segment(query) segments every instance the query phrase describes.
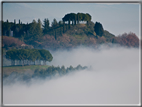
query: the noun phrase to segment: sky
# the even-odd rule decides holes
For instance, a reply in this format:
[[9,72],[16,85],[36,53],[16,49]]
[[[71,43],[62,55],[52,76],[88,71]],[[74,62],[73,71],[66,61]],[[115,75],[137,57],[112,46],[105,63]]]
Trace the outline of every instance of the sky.
[[92,17],[92,21],[95,23],[96,21],[101,23],[103,26],[103,28],[116,36],[117,36],[120,34],[132,32],[136,34],[139,38],[139,22],[140,24],[139,17],[139,11],[140,7],[138,3],[4,3],[3,6],[3,19],[4,21],[8,20],[13,22],[15,18],[17,22],[17,24],[19,19],[24,23],[28,23],[32,22],[33,19],[37,20],[39,17],[43,22],[44,18],[48,18],[51,24],[54,18],[58,20],[56,21],[62,20],[65,14],[72,12],[75,13],[81,12],[85,13],[89,13]]

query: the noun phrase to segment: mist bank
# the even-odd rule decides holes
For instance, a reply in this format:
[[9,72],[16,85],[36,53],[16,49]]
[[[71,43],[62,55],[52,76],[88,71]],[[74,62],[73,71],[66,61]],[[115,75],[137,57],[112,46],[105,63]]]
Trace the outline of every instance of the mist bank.
[[[43,79],[49,80],[55,78],[59,78],[65,75],[67,75],[71,73],[78,72],[76,71],[81,70],[90,69],[86,66],[82,67],[83,66],[79,65],[73,68],[72,66],[65,68],[64,66],[58,67],[60,66],[56,67],[52,65],[52,66],[25,66],[25,69],[23,66],[21,67],[5,67],[5,69],[3,69],[3,85],[8,85],[13,84],[18,81],[19,82],[23,84],[24,83],[29,85],[33,79],[45,80]],[[33,67],[34,67],[37,69],[33,69]],[[11,72],[9,71],[10,69],[11,71]],[[16,71],[13,71],[14,70]],[[17,71],[18,70],[20,71]]]
[[85,66],[91,67],[91,69],[79,70],[76,72],[61,77],[48,80],[48,79],[41,80],[37,79],[33,79],[30,85],[24,84],[19,83],[18,81],[11,85],[5,85],[3,88],[3,98],[4,104],[95,104],[134,104],[138,105],[140,101],[139,96],[140,92],[140,88],[139,83],[140,85],[139,58],[139,48],[127,48],[115,46],[111,47],[112,48],[102,45],[97,49],[86,47],[79,47],[69,50],[65,50],[51,51],[53,58],[52,62],[49,63],[49,65],[60,66],[64,65],[67,69],[71,64],[74,68],[79,64]]
[[[117,67],[122,68],[128,67],[127,64],[128,62],[131,63],[138,61],[139,61],[139,48],[125,47],[121,46],[117,44],[101,44],[103,45],[98,45],[97,48],[95,48],[91,46],[86,47],[84,46],[79,46],[75,48],[67,50],[65,49],[54,51],[50,51],[53,56],[53,58],[52,62],[48,63],[49,65],[60,66],[64,65],[65,67],[68,66],[72,65],[74,67],[78,65],[79,64],[83,66],[90,66],[96,69],[116,69]],[[134,57],[133,61],[131,61],[131,58]],[[122,61],[123,61],[123,63],[119,63]]]

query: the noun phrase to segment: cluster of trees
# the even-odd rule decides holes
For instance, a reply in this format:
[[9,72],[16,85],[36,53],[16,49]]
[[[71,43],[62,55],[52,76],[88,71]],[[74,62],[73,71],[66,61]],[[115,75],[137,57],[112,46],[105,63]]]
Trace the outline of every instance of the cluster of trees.
[[[76,35],[72,36],[71,34],[62,34],[64,35],[60,37],[55,40],[55,38],[53,36],[47,35],[43,37],[42,44],[41,43],[40,47],[45,47],[45,48],[54,50],[59,49],[69,49],[80,45],[89,46],[97,47],[100,44],[110,43],[114,44],[118,44],[122,46],[135,47],[139,47],[139,38],[133,33],[129,33],[127,34],[125,33],[119,36],[117,36],[117,37],[105,30],[104,31],[104,32],[102,37],[98,36],[94,37],[90,36],[86,36],[83,32],[82,35]],[[83,30],[85,31],[85,30],[83,27],[80,32]],[[78,31],[77,33],[79,33]],[[47,42],[48,41],[50,42]]]
[[[75,36],[63,34],[64,35],[60,37],[55,40],[56,39],[52,36],[48,35],[44,36],[42,44],[38,45],[40,47],[44,47],[48,49],[54,50],[61,49],[68,49],[81,45],[87,46],[94,45],[98,42],[97,41],[96,39],[92,37],[88,37],[85,35],[79,35]],[[48,41],[50,42],[47,42]]]
[[43,70],[37,69],[35,70],[33,76],[34,77],[42,77],[40,78],[51,77],[57,75],[61,76],[74,71],[87,69],[87,67],[86,66],[82,67],[83,66],[79,65],[78,66],[73,68],[72,66],[66,68],[63,66],[59,67],[58,65],[58,67],[50,66],[46,69],[41,69]]
[[12,50],[8,50],[6,53],[6,58],[11,60],[11,65],[29,65],[33,63],[33,61],[35,65],[37,64],[41,64],[41,61],[43,61],[43,64],[46,65],[46,61],[50,61],[48,62],[52,61],[53,58],[51,54],[48,50],[40,49],[10,49]]
[[62,35],[62,33],[65,33],[71,26],[70,27],[70,22],[67,24],[64,23],[64,21],[68,21],[70,20],[75,23],[79,23],[79,21],[85,21],[89,22],[91,20],[91,16],[87,13],[88,14],[80,13],[77,14],[71,13],[64,16],[63,21],[56,22],[58,21],[54,18],[52,24],[51,22],[51,26],[50,27],[50,23],[48,19],[49,18],[45,18],[43,22],[43,25],[40,19],[38,19],[37,23],[36,20],[34,20],[30,23],[25,24],[23,23],[19,20],[19,24],[18,22],[17,24],[15,19],[14,22],[10,22],[7,20],[6,22],[2,21],[2,35],[5,36],[11,36],[19,38],[23,41],[25,40],[29,43],[31,43],[32,40],[37,40],[42,37],[42,36],[46,34],[53,35],[55,38],[56,40],[57,36],[58,35]]
[[[49,24],[49,20],[47,19],[45,19],[44,22],[43,32],[47,35],[42,36],[39,40],[33,42],[27,43],[26,41],[24,42],[28,44],[27,48],[28,46],[29,48],[29,44],[32,45],[37,48],[44,48],[42,47],[49,49],[65,48],[69,48],[80,45],[94,45],[98,43],[103,43],[105,38],[104,39],[102,36],[109,38],[114,37],[114,35],[112,35],[108,32],[101,30],[103,33],[104,31],[103,35],[99,36],[101,35],[98,33],[96,34],[94,30],[98,29],[102,29],[102,26],[103,25],[97,22],[95,24],[92,22],[88,22],[88,25],[82,24],[77,24],[77,25],[73,27],[64,34],[61,34],[63,35],[56,38],[55,37],[55,36],[51,34],[47,34],[45,33],[50,33],[51,30],[48,29],[50,29]],[[55,34],[57,35],[58,32],[56,32],[57,31],[60,31],[61,27],[60,28],[58,23],[57,25],[57,21],[54,19],[52,26],[57,27],[57,29],[55,31]],[[4,46],[14,46],[13,39],[10,40],[12,41],[8,42],[2,42],[6,45]],[[8,41],[4,38],[9,38],[6,36],[4,36],[3,39],[5,39],[4,41]],[[11,45],[8,44],[12,42],[13,44]],[[98,38],[98,36],[101,37],[102,37],[102,38]],[[98,25],[98,24],[101,25],[101,27],[99,26]],[[23,48],[25,47],[21,47],[19,48]],[[10,38],[13,38],[12,37],[8,37]],[[66,26],[68,26],[67,24]],[[56,25],[58,26],[55,26]]]
[[19,38],[21,38],[22,42],[24,38],[25,39],[32,39],[37,40],[41,35],[42,37],[42,26],[41,28],[42,23],[41,23],[40,19],[38,19],[37,23],[34,19],[32,23],[28,24],[29,23],[25,24],[23,24],[19,19],[19,24],[18,22],[17,24],[15,19],[14,22],[10,22],[7,20],[6,22],[2,21],[2,29],[3,27],[2,31],[2,35],[5,36],[11,36]]
[[[62,21],[57,22],[56,18],[55,20],[54,18],[53,21],[50,25],[48,18],[44,19],[43,24],[41,22],[39,18],[37,22],[34,19],[32,23],[23,24],[19,19],[19,23],[16,24],[16,20],[15,19],[13,24],[13,22],[8,22],[8,20],[5,22],[3,22],[3,28],[2,32],[4,36],[8,36],[12,35],[12,36],[17,38],[24,42],[26,44],[35,46],[33,47],[35,48],[46,48],[51,49],[64,48],[72,47],[80,45],[94,45],[104,43],[117,43],[126,46],[133,46],[137,47],[139,44],[138,45],[139,39],[133,34],[129,34],[133,36],[125,36],[127,37],[122,36],[121,38],[119,37],[114,37],[116,36],[112,34],[105,30],[104,31],[103,25],[99,22],[93,23],[91,20],[91,15],[82,13],[76,13],[78,14],[72,13],[67,13],[62,19]],[[23,42],[18,42],[13,43],[14,39],[13,38],[11,42],[8,42],[4,41],[3,43],[7,44],[3,46],[6,46],[4,47],[11,46],[16,46],[16,43],[19,44]],[[86,21],[88,23],[86,24],[78,24],[82,21]]]
[[30,74],[20,73],[19,73],[15,71],[9,74],[4,73],[3,75],[4,81],[5,83],[6,78],[10,78],[8,80],[10,81],[6,81],[6,83],[10,83],[10,82],[12,83],[17,80],[19,79],[19,80],[28,82],[33,78],[38,78],[43,79],[48,78],[50,79],[56,76],[62,76],[72,72],[80,70],[84,70],[88,68],[86,66],[82,67],[81,65],[76,66],[78,67],[73,67],[71,66],[66,68],[63,66],[59,67],[58,65],[58,67],[52,66],[50,66],[46,69],[35,69],[34,73],[29,75]]
[[137,35],[131,32],[129,33],[125,33],[121,35],[120,35],[117,37],[115,37],[111,38],[111,42],[114,43],[122,45],[120,46],[134,47],[139,47],[139,43],[140,41],[138,37],[136,36]]
[[72,13],[68,13],[70,14],[67,14],[62,18],[63,22],[68,21],[68,23],[69,25],[71,20],[72,22],[72,26],[74,24],[75,26],[77,22],[78,23],[81,21],[86,21],[88,23],[90,20],[91,22],[91,15],[87,13],[86,14],[82,13],[76,13],[78,14]]

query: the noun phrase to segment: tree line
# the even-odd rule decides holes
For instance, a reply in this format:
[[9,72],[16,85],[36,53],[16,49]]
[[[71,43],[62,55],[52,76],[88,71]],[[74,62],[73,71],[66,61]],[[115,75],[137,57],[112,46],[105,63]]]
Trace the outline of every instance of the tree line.
[[41,49],[10,49],[12,50],[8,50],[6,53],[6,58],[11,60],[11,65],[29,65],[34,64],[34,65],[38,64],[41,65],[41,61],[43,61],[43,64],[46,65],[46,61],[50,61],[48,62],[52,61],[53,58],[51,53],[47,50]]
[[5,36],[12,36],[17,38],[21,38],[22,40],[27,39],[32,39],[37,40],[41,35],[42,37],[42,26],[41,28],[42,23],[41,22],[39,18],[37,22],[34,20],[33,19],[32,23],[23,24],[19,19],[19,24],[18,22],[17,24],[15,19],[13,24],[13,22],[9,22],[8,19],[6,22],[2,21],[2,35]]
[[65,66],[64,65],[60,67],[58,67],[60,66],[56,67],[52,65],[53,66],[50,66],[46,69],[36,69],[34,72],[33,77],[38,77],[43,78],[48,77],[52,77],[56,75],[57,75],[61,76],[74,71],[82,70],[87,69],[87,66],[82,67],[81,65],[75,66],[77,67],[72,67],[72,66],[65,68]]
[[9,82],[13,83],[13,82],[18,80],[16,79],[20,79],[18,81],[20,80],[26,82],[24,81],[29,82],[30,82],[30,80],[34,78],[38,79],[36,78],[45,79],[51,79],[56,76],[63,76],[69,73],[74,72],[80,70],[84,70],[88,68],[87,66],[83,66],[83,67],[80,65],[79,65],[75,67],[70,66],[70,67],[65,68],[65,66],[61,66],[61,67],[58,66],[56,67],[52,65],[53,66],[50,66],[46,69],[35,69],[33,74],[29,75],[30,74],[19,73],[15,71],[9,74],[4,73],[3,76],[3,77],[5,81],[7,77],[8,79],[9,77],[8,81],[5,82],[7,83],[11,83]]
[[72,25],[76,24],[74,25],[76,25],[77,22],[77,24],[81,21],[86,21],[88,23],[90,20],[91,22],[91,15],[87,13],[86,14],[82,13],[76,13],[78,14],[72,13],[68,13],[70,14],[67,14],[62,18],[63,22],[68,21],[69,25],[71,20],[72,21]]
[[[71,24],[70,25],[69,19],[70,20],[75,23],[81,21],[91,21],[91,15],[82,13],[76,13],[78,14],[73,13],[67,14],[66,14],[62,19],[61,21],[57,22],[58,21],[54,18],[51,24],[51,26],[50,27],[50,23],[48,19],[49,18],[45,18],[43,21],[43,25],[40,19],[39,18],[36,23],[36,20],[34,20],[30,23],[24,24],[26,23],[22,23],[19,19],[19,21],[17,24],[15,19],[14,18],[14,22],[9,22],[8,20],[4,22],[3,20],[2,23],[2,35],[5,36],[10,36],[17,37],[22,39],[29,40],[29,41],[35,39],[33,40],[37,40],[42,36],[46,34],[54,35],[56,39],[56,36],[57,34],[60,35],[69,29]],[[69,23],[67,24],[63,23],[66,21],[68,21]]]

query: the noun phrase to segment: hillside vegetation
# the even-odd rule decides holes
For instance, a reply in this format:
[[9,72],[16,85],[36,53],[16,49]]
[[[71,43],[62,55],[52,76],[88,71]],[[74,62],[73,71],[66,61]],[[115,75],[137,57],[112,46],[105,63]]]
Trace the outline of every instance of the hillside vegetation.
[[43,61],[43,63],[45,66],[47,61],[51,62],[53,58],[51,53],[47,50],[43,49],[12,49],[7,51],[5,56],[6,56],[7,59],[11,60],[11,65],[22,65],[22,66],[26,65],[30,65],[32,64],[37,65],[41,65],[41,61]]
[[37,22],[34,19],[31,23],[23,24],[19,19],[19,24],[18,22],[17,24],[15,19],[14,22],[10,22],[7,20],[6,22],[2,22],[3,32],[2,30],[3,38],[3,47],[7,50],[13,48],[38,48],[55,49],[68,48],[72,48],[78,46],[78,45],[91,46],[97,47],[98,44],[109,43],[113,43],[129,47],[139,47],[139,40],[137,36],[133,33],[125,33],[117,37],[108,31],[104,29],[102,24],[99,22],[95,22],[95,23],[91,21],[91,15],[87,13],[76,13],[78,14],[72,13],[68,13],[63,17],[61,21],[57,22],[57,21],[58,20],[54,19],[53,20],[50,27],[50,23],[47,17],[44,19],[43,24],[41,22],[39,18]]
[[19,66],[13,67],[3,67],[3,74],[4,84],[9,84],[13,83],[17,81],[22,82],[29,82],[33,79],[50,79],[54,77],[58,77],[63,76],[70,73],[80,70],[84,70],[88,68],[86,66],[82,67],[83,66],[79,65],[78,66],[73,68],[72,66],[66,68],[63,66],[61,67],[57,66],[59,67],[51,66],[39,66],[35,65],[33,66],[26,66],[22,67],[22,66],[17,67]]

